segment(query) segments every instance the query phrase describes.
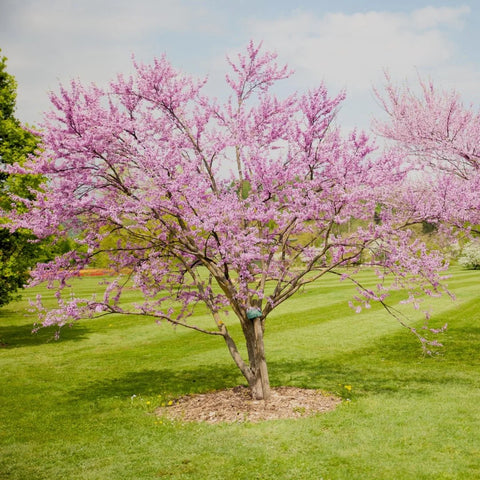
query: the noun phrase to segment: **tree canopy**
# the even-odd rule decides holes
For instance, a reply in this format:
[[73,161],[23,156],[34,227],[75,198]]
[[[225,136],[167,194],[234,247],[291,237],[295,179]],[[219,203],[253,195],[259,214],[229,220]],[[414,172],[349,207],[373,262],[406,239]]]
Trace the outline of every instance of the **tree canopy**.
[[384,137],[394,141],[397,147],[409,156],[416,169],[427,174],[422,176],[429,199],[431,220],[480,233],[480,126],[480,112],[472,105],[466,105],[458,92],[451,90],[443,90],[436,87],[432,81],[419,80],[417,85],[395,85],[387,74],[385,88],[376,92],[380,102],[388,116],[384,121],[377,120],[374,125],[376,132]]
[[[24,198],[32,198],[32,189],[38,188],[39,180],[36,176],[24,175],[14,175],[7,173],[7,165],[21,164],[35,151],[38,141],[37,136],[27,129],[23,127],[15,116],[16,98],[16,91],[17,85],[14,77],[7,72],[7,58],[2,56],[0,60],[0,207],[4,210],[10,210],[12,202],[12,195]],[[41,253],[41,248],[39,244],[33,242],[34,238],[30,231],[23,229],[12,232],[5,228],[0,228],[0,307],[16,297],[17,291],[25,285],[29,278],[29,271],[35,264]]]
[[[274,94],[275,84],[291,75],[288,68],[277,64],[275,55],[250,42],[245,52],[227,60],[231,71],[225,78],[231,93],[225,103],[202,94],[205,80],[196,80],[174,69],[164,56],[147,65],[135,61],[133,76],[118,75],[105,89],[73,81],[51,97],[53,108],[43,124],[42,152],[38,158],[11,170],[21,174],[41,174],[45,180],[34,199],[22,201],[23,208],[9,212],[12,230],[26,228],[40,238],[80,233],[78,246],[50,262],[39,264],[33,272],[33,284],[46,281],[57,292],[58,309],[46,310],[39,297],[37,305],[41,324],[62,326],[83,318],[108,314],[144,315],[223,338],[235,363],[245,377],[255,398],[269,398],[269,386],[263,339],[268,315],[308,284],[325,275],[356,282],[359,294],[350,302],[357,311],[369,306],[372,300],[384,303],[390,289],[405,288],[406,300],[415,304],[418,296],[440,294],[444,260],[417,238],[411,227],[430,217],[422,192],[408,186],[407,178],[412,165],[404,155],[394,150],[380,152],[362,131],[343,134],[335,123],[335,115],[345,95],[330,96],[324,86],[281,98]],[[94,261],[99,254],[107,254],[119,277],[108,282],[102,297],[80,298],[64,292],[69,279]],[[197,303],[205,304],[212,316],[212,329],[192,324],[189,319]],[[377,286],[365,288],[355,279],[361,264],[375,269],[379,280]],[[133,285],[143,293],[143,301],[129,306],[121,302],[125,285]],[[240,324],[248,355],[244,358],[228,328],[235,319]],[[117,242],[106,241],[114,235]]]

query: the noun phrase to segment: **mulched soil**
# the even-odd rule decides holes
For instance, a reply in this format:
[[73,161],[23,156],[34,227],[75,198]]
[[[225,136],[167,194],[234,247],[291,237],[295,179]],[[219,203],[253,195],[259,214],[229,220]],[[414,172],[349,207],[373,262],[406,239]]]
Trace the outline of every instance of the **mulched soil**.
[[179,420],[185,422],[201,422],[214,423],[225,422],[229,423],[236,422],[257,422],[276,419],[297,418],[333,410],[341,402],[340,398],[317,390],[292,387],[280,387],[272,388],[271,399],[267,402],[260,400],[253,400],[247,387],[239,386],[234,388],[202,394],[189,395],[178,398],[172,405],[158,409],[157,414],[173,420]]

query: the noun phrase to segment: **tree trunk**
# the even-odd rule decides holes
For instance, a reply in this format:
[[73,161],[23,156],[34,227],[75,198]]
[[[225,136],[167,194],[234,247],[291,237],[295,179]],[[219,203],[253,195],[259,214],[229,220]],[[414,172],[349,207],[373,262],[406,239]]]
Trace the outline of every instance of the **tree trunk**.
[[253,399],[269,401],[270,395],[270,389],[267,364],[265,357],[264,340],[264,321],[260,318],[256,318],[252,320],[242,317],[241,324],[246,343],[248,355],[248,363],[244,361],[233,339],[230,335],[226,326],[220,319],[218,312],[214,312],[214,317],[226,343],[233,360],[240,370],[247,381],[252,394]]
[[246,341],[250,367],[249,370],[250,375],[246,376],[254,400],[263,400],[268,401],[270,397],[270,388],[267,364],[266,362],[264,344],[264,326],[261,318],[255,318],[242,325]]

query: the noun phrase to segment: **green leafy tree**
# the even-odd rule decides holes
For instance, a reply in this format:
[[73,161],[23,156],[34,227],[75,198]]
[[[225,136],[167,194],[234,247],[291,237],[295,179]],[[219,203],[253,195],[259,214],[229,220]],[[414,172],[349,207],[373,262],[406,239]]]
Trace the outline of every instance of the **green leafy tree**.
[[[17,83],[14,77],[6,71],[7,58],[2,56],[0,60],[0,208],[9,210],[12,201],[8,194],[13,193],[17,196],[30,199],[32,188],[38,187],[41,177],[30,175],[12,175],[6,172],[6,167],[15,163],[22,163],[37,147],[38,139],[36,135],[23,127],[15,116]],[[42,244],[36,241],[32,234],[22,230],[11,233],[6,227],[4,219],[0,219],[2,226],[0,230],[0,307],[18,296],[17,292],[27,283],[30,268],[35,265],[38,259],[46,256]]]

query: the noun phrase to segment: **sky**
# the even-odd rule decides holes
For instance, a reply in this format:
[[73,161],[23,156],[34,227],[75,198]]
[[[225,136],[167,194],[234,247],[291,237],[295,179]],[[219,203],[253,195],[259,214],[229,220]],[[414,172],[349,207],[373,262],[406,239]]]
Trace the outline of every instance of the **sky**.
[[439,87],[458,90],[465,100],[480,105],[480,1],[422,0],[296,0],[134,0],[0,0],[0,53],[8,58],[7,70],[18,82],[16,117],[21,121],[33,125],[41,123],[43,112],[51,108],[47,92],[58,90],[60,83],[67,83],[73,78],[103,86],[118,73],[129,73],[132,69],[132,56],[147,63],[165,54],[173,65],[186,73],[209,78],[207,93],[223,95],[227,93],[224,78],[228,68],[224,58],[244,50],[249,41],[263,42],[264,48],[277,52],[279,62],[288,64],[295,72],[283,87],[286,91],[305,90],[324,82],[332,96],[346,89],[347,97],[337,120],[348,129],[357,126],[368,130],[372,118],[381,116],[382,112],[373,92],[373,87],[382,89],[384,70],[397,82],[415,82],[418,77],[433,80]]

